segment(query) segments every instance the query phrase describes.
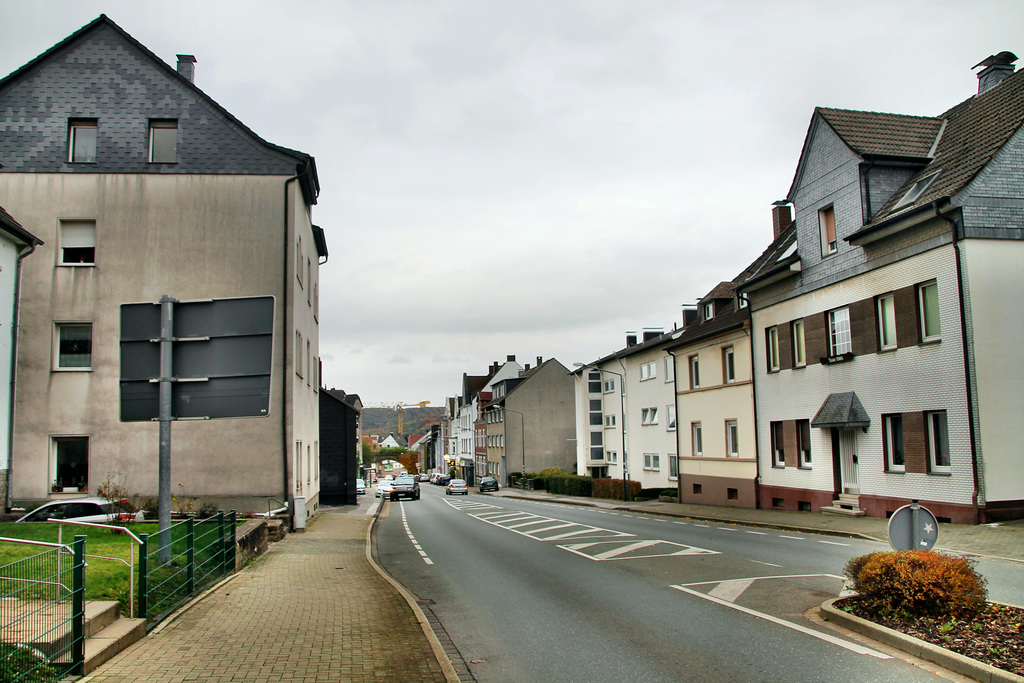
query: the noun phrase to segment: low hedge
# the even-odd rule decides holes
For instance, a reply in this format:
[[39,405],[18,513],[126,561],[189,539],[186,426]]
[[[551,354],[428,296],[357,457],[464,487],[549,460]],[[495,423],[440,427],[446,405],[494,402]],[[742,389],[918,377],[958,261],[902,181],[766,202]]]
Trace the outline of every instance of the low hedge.
[[557,494],[587,497],[592,496],[592,477],[586,476],[567,475],[563,476],[554,476],[548,477],[544,480],[547,491]]
[[[616,499],[620,501],[623,497],[623,480],[619,479],[602,478],[592,480],[592,496],[596,498]],[[640,482],[631,480],[627,480],[626,485],[626,500],[631,501],[641,494],[642,486]]]

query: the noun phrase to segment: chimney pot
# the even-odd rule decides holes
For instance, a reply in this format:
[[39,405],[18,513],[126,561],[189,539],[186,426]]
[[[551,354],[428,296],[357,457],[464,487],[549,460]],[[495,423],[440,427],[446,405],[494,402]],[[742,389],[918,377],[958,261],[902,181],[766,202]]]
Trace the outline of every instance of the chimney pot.
[[542,356],[536,356],[536,365],[539,366],[543,363],[543,359]]
[[1013,74],[1015,70],[1013,64],[1018,59],[1016,55],[1008,51],[1004,51],[990,56],[977,64],[973,68],[984,66],[985,68],[977,74],[979,81],[978,94],[982,94]]
[[177,72],[189,80],[189,82],[194,83],[196,58],[192,55],[182,54],[177,54]]

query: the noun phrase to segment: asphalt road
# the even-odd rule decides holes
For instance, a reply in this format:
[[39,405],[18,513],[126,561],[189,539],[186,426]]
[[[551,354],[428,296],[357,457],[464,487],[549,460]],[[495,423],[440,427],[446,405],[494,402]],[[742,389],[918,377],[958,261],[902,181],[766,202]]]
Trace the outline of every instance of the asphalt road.
[[389,503],[376,529],[376,549],[382,566],[429,606],[461,653],[475,679],[483,683],[510,681],[834,681],[943,681],[927,669],[890,656],[869,641],[855,640],[805,614],[842,589],[842,566],[851,557],[882,548],[866,541],[702,523],[479,495],[445,497],[441,488],[423,483],[421,500]]

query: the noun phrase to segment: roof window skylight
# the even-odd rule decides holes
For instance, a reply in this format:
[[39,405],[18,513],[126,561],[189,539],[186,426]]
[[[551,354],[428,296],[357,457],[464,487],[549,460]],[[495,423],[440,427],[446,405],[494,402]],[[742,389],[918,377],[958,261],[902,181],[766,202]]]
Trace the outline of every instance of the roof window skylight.
[[905,207],[914,204],[941,172],[936,170],[936,172],[922,178],[913,184],[907,192],[893,208],[894,211]]

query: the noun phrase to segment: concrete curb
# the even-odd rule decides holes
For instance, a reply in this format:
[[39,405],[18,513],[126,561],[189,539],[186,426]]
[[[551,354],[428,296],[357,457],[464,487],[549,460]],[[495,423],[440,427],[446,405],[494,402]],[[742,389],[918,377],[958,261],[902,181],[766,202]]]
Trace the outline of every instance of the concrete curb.
[[1002,670],[897,631],[874,623],[833,607],[833,603],[842,598],[837,598],[823,603],[821,607],[821,616],[827,621],[865,636],[921,659],[937,664],[956,673],[984,683],[1024,683],[1024,677]]
[[365,541],[365,557],[373,569],[401,594],[415,615],[428,641],[436,659],[443,672],[448,683],[459,683],[460,679],[453,665],[445,653],[444,649],[415,598],[407,589],[395,580],[382,568],[375,562],[372,556],[372,545],[371,536],[374,525],[376,525],[385,500],[381,499],[374,516],[373,522],[367,526]]

